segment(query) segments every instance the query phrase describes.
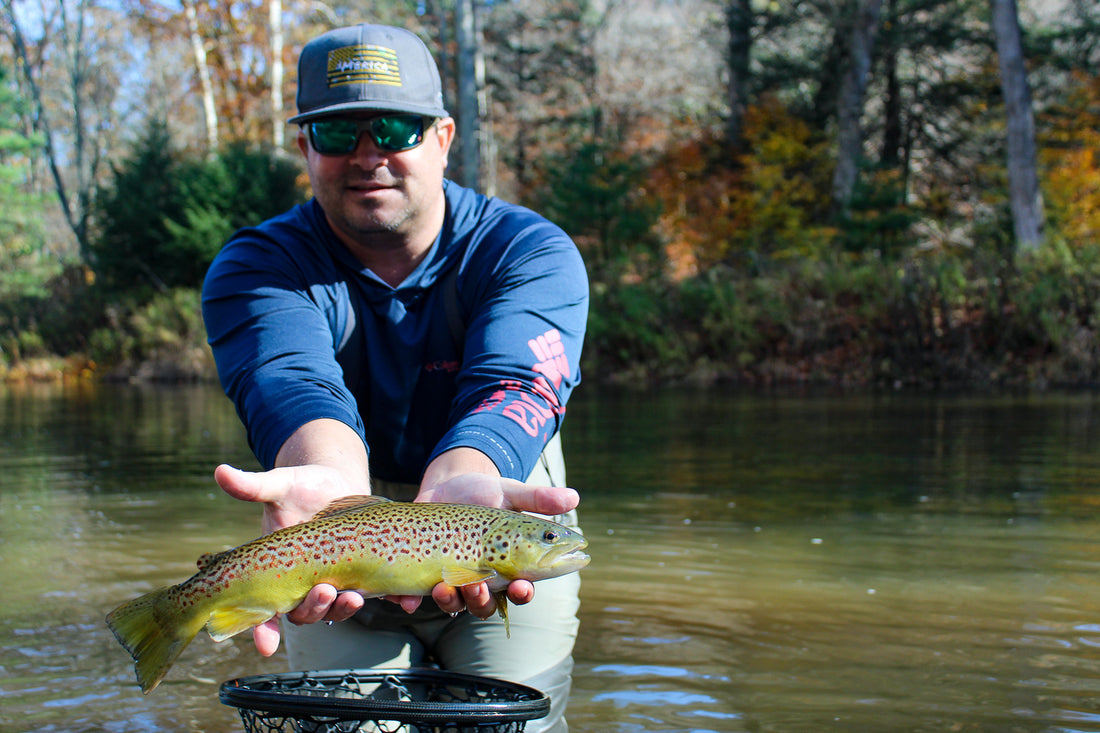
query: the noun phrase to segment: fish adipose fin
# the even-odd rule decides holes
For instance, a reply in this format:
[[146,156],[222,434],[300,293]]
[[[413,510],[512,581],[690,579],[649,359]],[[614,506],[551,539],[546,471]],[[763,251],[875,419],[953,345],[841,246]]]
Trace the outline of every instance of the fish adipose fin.
[[211,613],[206,626],[208,633],[213,640],[217,642],[223,641],[235,635],[269,620],[275,614],[269,609],[263,609],[232,607],[217,608]]
[[136,676],[143,692],[147,694],[161,682],[170,667],[202,627],[205,622],[202,609],[195,609],[185,614],[174,607],[168,598],[171,588],[164,588],[140,597],[117,608],[107,616],[106,621],[118,641],[134,658]]

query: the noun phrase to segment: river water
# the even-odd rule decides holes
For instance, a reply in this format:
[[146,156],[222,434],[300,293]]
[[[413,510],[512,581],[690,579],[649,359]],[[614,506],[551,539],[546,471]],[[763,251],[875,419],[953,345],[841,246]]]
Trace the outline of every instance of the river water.
[[[582,623],[568,717],[573,731],[627,733],[647,731],[1100,731],[1100,395],[1088,393],[1011,396],[873,395],[766,395],[716,391],[606,392],[585,384],[569,407],[564,438],[571,483],[582,492],[582,522],[594,561],[582,573]],[[214,387],[61,386],[2,389],[0,409],[0,732],[199,731],[226,733],[244,730],[234,711],[217,703],[217,683],[230,678],[284,670],[282,655],[262,660],[244,636],[216,645],[201,634],[155,692],[144,698],[133,682],[131,662],[103,624],[103,616],[120,601],[191,575],[198,555],[247,541],[258,531],[257,513],[219,494],[210,475],[220,461],[255,469],[233,409]]]

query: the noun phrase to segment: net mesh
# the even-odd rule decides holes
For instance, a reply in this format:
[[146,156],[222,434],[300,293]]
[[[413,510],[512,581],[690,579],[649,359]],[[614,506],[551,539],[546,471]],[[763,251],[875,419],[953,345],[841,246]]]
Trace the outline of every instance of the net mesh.
[[527,721],[544,716],[549,708],[549,699],[536,689],[492,679],[427,670],[379,671],[314,672],[259,676],[230,681],[221,686],[222,703],[237,707],[247,733],[518,733],[524,730]]

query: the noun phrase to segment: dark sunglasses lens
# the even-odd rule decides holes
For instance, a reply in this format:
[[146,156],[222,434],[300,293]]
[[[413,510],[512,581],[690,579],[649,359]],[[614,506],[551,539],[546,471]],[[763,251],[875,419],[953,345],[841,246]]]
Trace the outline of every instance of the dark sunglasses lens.
[[359,131],[356,121],[352,120],[324,120],[310,123],[309,128],[311,142],[315,150],[321,154],[334,155],[351,153],[356,147]]
[[370,121],[370,127],[373,139],[380,149],[390,151],[399,151],[411,149],[419,145],[423,141],[424,127],[424,121],[422,117],[411,115],[377,117]]

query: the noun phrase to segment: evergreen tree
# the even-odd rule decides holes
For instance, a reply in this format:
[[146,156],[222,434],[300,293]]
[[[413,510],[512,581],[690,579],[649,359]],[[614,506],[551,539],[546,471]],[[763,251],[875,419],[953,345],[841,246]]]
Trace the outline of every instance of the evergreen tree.
[[43,227],[46,205],[43,194],[34,191],[29,179],[32,159],[41,146],[41,138],[25,133],[21,124],[23,101],[8,75],[7,69],[0,65],[0,291],[5,295],[35,287],[38,279],[35,272],[44,264],[45,235]]
[[93,240],[94,268],[99,282],[109,290],[153,289],[161,292],[174,287],[199,287],[208,266],[226,240],[238,228],[260,222],[283,211],[303,198],[295,183],[299,170],[294,163],[265,149],[252,148],[242,143],[231,145],[211,160],[184,158],[173,151],[165,124],[153,121],[136,144],[130,157],[114,170],[111,184],[101,188],[97,197],[98,236]]
[[98,231],[91,244],[92,264],[99,283],[109,289],[126,290],[141,285],[163,291],[179,283],[179,277],[194,283],[194,277],[185,276],[180,269],[188,270],[195,264],[181,261],[167,252],[165,245],[170,239],[168,220],[184,220],[184,196],[179,184],[180,163],[171,149],[169,132],[164,121],[155,120],[150,122],[132,149],[130,157],[112,171],[112,181],[97,191],[95,210]]

